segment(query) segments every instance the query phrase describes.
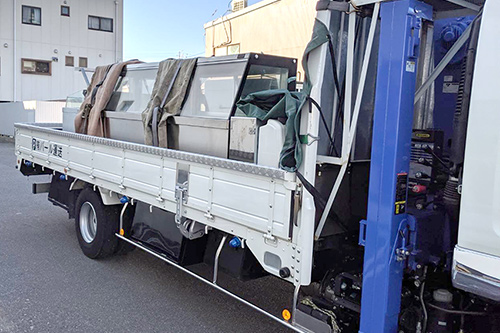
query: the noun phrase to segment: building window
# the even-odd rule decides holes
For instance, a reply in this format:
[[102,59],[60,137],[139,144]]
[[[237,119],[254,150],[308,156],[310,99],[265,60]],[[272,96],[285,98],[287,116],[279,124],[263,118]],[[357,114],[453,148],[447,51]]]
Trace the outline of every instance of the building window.
[[233,55],[241,53],[240,52],[240,44],[233,44],[231,45],[224,46],[222,47],[218,47],[214,49],[214,55],[217,56]]
[[236,44],[232,45],[228,45],[227,48],[228,51],[227,52],[228,55],[232,55],[239,54],[240,52],[240,44]]
[[51,75],[51,61],[40,60],[26,59],[22,59],[22,65],[21,67],[22,73],[27,74],[48,75]]
[[87,68],[88,66],[88,59],[85,57],[79,57],[79,67],[83,68]]
[[88,29],[109,32],[113,32],[113,19],[94,16],[89,15],[88,18]]
[[65,59],[65,66],[72,67],[74,66],[74,57],[72,56],[66,56]]
[[40,26],[41,24],[41,8],[36,7],[26,6],[22,5],[22,23],[25,24],[36,25]]
[[71,7],[67,6],[62,5],[61,8],[61,16],[65,16],[69,17],[70,15],[70,8]]

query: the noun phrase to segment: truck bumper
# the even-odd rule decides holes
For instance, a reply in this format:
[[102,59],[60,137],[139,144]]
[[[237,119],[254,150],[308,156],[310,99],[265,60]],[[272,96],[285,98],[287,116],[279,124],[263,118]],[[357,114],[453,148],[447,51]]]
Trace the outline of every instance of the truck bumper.
[[457,246],[454,252],[454,260],[452,272],[453,283],[454,287],[495,301],[500,302],[500,257],[493,256],[486,254],[462,248]]

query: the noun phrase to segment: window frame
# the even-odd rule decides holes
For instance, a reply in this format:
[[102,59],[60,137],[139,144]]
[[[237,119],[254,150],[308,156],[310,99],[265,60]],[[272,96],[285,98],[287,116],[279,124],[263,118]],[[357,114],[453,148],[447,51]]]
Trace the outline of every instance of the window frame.
[[[74,56],[68,55],[66,55],[65,58],[65,66],[68,67],[74,67]],[[71,59],[71,64],[68,64],[68,60]]]
[[[42,24],[42,8],[40,7],[31,6],[27,5],[22,5],[21,14],[21,20],[22,24],[38,26],[41,26]],[[40,12],[40,22],[39,24],[30,22],[25,22],[23,13],[25,8],[32,9],[38,9]]]
[[[88,57],[79,57],[78,62],[78,66],[79,64],[78,68],[88,68]],[[86,65],[87,66],[81,66],[81,62],[84,58],[85,59]]]
[[[70,17],[70,6],[62,5],[61,6],[61,16]],[[66,14],[63,13],[63,9],[67,9],[68,11],[68,13]]]
[[[38,75],[51,76],[52,74],[52,61],[48,60],[35,59],[25,58],[21,58],[21,73],[23,74]],[[28,71],[24,70],[24,62],[27,61],[34,61],[35,63],[40,62],[46,63],[49,65],[49,69],[48,73],[41,72],[37,72],[36,69],[36,64],[35,67],[35,72]]]
[[[94,15],[88,15],[88,28],[89,30],[106,32],[113,33],[114,33],[114,18],[96,16]],[[106,30],[102,28],[102,21],[105,20],[110,20],[111,22],[111,30]],[[99,28],[92,28],[90,25],[90,20],[91,18],[100,20],[99,21]]]

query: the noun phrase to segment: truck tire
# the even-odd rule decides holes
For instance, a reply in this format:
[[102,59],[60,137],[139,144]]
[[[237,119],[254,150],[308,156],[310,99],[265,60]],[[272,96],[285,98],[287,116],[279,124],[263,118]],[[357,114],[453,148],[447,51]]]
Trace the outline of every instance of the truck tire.
[[118,240],[114,233],[118,231],[119,225],[119,206],[108,206],[104,205],[99,193],[95,192],[90,188],[86,188],[79,194],[75,207],[75,226],[79,244],[84,254],[91,259],[96,259],[105,257],[113,254],[117,248]]

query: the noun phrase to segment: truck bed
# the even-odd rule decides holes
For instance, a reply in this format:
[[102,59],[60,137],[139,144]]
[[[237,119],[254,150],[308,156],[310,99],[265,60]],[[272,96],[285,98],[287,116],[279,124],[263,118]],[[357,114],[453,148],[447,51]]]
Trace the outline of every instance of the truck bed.
[[[117,198],[125,196],[174,213],[179,206],[176,199],[177,175],[180,170],[188,170],[187,196],[182,205],[182,216],[242,238],[265,269],[278,276],[280,267],[293,265],[295,249],[293,238],[293,201],[296,188],[295,174],[272,168],[231,160],[80,134],[60,130],[60,124],[15,124],[15,146],[18,166],[27,161],[99,187],[101,191]],[[279,259],[279,264],[268,258]],[[293,282],[293,276],[288,279]]]

